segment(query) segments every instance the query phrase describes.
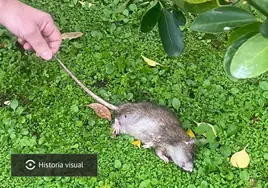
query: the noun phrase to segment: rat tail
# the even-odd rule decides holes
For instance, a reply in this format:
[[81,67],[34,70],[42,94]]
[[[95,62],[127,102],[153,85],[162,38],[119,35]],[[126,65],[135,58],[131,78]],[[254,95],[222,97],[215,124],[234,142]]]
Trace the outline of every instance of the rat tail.
[[54,57],[59,63],[66,72],[74,79],[77,84],[81,86],[83,90],[87,93],[97,101],[107,107],[111,110],[115,110],[114,111],[118,110],[118,107],[115,106],[107,102],[95,94],[89,89],[79,80],[74,76],[74,75],[56,56],[55,54]]

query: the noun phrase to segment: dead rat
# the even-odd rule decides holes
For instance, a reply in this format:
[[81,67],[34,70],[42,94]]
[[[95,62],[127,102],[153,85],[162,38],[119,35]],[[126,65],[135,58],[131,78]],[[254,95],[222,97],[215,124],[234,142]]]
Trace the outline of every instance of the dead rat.
[[144,148],[154,148],[158,157],[168,164],[170,158],[179,166],[186,171],[192,172],[194,164],[194,146],[195,140],[190,138],[186,132],[181,126],[180,122],[173,113],[164,107],[154,104],[145,102],[135,103],[127,103],[117,106],[110,104],[96,95],[91,91],[79,80],[75,76],[55,55],[54,57],[68,74],[91,96],[100,103],[107,107],[115,112],[115,119],[112,125],[114,135],[117,135],[121,133],[130,135],[144,143]]

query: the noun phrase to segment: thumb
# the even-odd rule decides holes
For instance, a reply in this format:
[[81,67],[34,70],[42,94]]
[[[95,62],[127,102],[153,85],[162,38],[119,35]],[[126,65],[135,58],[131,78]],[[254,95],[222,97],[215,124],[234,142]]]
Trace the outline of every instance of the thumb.
[[37,55],[37,56],[41,56],[42,58],[46,60],[50,60],[52,57],[52,52],[47,43],[47,42],[43,37],[40,32],[39,29],[36,29],[35,32],[32,32],[31,35],[26,35],[24,38],[32,47],[35,51]]

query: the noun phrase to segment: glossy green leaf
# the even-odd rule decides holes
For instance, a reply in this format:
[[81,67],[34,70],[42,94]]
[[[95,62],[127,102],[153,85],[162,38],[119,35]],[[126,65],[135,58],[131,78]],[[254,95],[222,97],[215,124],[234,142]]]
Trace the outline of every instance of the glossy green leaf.
[[245,35],[245,34],[253,32],[257,34],[259,31],[261,24],[261,22],[254,22],[256,23],[249,24],[245,26],[239,28],[232,32],[228,40],[227,45],[228,46],[232,45],[234,41],[235,41],[243,35]]
[[264,91],[262,95],[264,98],[268,99],[268,91]]
[[24,109],[22,106],[20,106],[16,109],[16,113],[20,115],[21,114],[23,113]]
[[173,0],[173,4],[180,8],[182,11],[184,8],[185,1],[183,0]]
[[267,160],[268,160],[268,153],[265,153],[263,156],[264,159]]
[[227,157],[231,155],[231,148],[228,146],[222,146],[220,149],[221,154],[225,157]]
[[10,106],[13,110],[17,110],[15,109],[17,108],[19,103],[18,104],[18,100],[12,100]]
[[23,128],[21,131],[21,134],[24,135],[28,135],[29,131],[27,129]]
[[232,3],[232,1],[228,0],[215,0],[218,1],[220,5],[228,5]]
[[233,43],[227,50],[224,57],[224,69],[227,75],[231,80],[236,81],[237,81],[237,77],[236,79],[231,73],[230,68],[232,60],[235,54],[241,45],[247,41],[248,39],[254,35],[256,34],[254,33],[248,33],[241,36],[234,42]]
[[237,51],[235,54],[231,63],[230,70],[232,75],[237,78],[250,78],[258,76],[268,70],[268,62],[267,64],[268,56],[268,39],[263,37],[260,33],[247,40],[244,44],[241,45],[241,46]]
[[116,159],[114,162],[114,167],[118,169],[118,167],[119,169],[122,165],[121,161]]
[[259,86],[262,90],[267,91],[268,91],[268,82],[266,81],[261,81],[259,84]]
[[72,43],[75,48],[80,49],[84,47],[84,45],[82,43],[74,42]]
[[39,146],[40,145],[44,143],[45,139],[45,137],[43,135],[38,141]]
[[230,136],[231,136],[235,134],[239,131],[239,127],[236,125],[230,125],[227,130],[227,135]]
[[213,0],[185,0],[185,2],[192,4],[199,4],[211,1]]
[[77,105],[72,105],[71,107],[71,111],[75,113],[76,113],[80,110],[79,109]]
[[242,9],[235,7],[219,7],[212,10],[202,14],[198,17],[194,21],[191,26],[191,29],[196,31],[212,33],[216,33],[226,31],[252,23],[257,21],[256,17],[248,12]]
[[168,55],[172,57],[178,56],[182,53],[184,48],[183,39],[183,35],[179,27],[178,28],[175,22],[174,17],[172,13],[165,9],[162,11],[158,24],[159,31],[162,43],[165,50]]
[[108,74],[112,74],[114,71],[114,65],[112,64],[107,64],[106,67],[106,73]]
[[178,27],[179,26],[184,26],[186,23],[186,19],[183,13],[179,10],[175,8],[174,7],[173,12],[174,20]]
[[174,97],[172,101],[172,105],[177,111],[179,109],[181,104],[179,99],[175,98]]
[[262,35],[263,36],[266,38],[268,38],[268,19],[265,21],[264,21],[260,28],[260,32]]
[[199,4],[193,4],[185,3],[184,8],[185,11],[192,13],[198,14],[203,13],[210,10],[215,8],[219,6],[218,5],[216,1],[210,1],[208,2],[207,2]]
[[152,30],[158,21],[160,17],[162,9],[161,10],[161,6],[159,2],[157,1],[156,1],[145,14],[142,19],[141,24],[141,31],[144,32],[148,32]]
[[268,16],[268,1],[266,0],[248,0],[248,3],[254,7],[259,11],[265,15],[267,18]]
[[135,0],[127,0],[126,2],[121,5],[118,9],[113,12],[118,13],[119,13],[124,11],[127,7],[128,6]]
[[240,179],[244,181],[244,182],[248,182],[249,178],[249,176],[248,172],[244,170],[245,171],[241,171],[239,175]]

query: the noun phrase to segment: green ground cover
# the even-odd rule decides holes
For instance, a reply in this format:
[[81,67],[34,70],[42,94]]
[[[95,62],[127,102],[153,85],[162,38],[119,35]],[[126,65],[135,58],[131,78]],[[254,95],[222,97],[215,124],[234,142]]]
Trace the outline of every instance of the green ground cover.
[[[117,6],[118,1],[96,1],[91,8],[83,7],[75,1],[65,0],[38,1],[28,0],[27,3],[52,14],[62,32],[80,31],[84,33],[81,38],[69,41],[64,41],[58,55],[63,62],[89,87],[100,96],[114,104],[126,102],[149,101],[165,105],[181,119],[185,128],[196,128],[195,122],[208,122],[216,128],[218,135],[217,142],[197,148],[194,173],[183,172],[173,163],[166,164],[158,158],[152,150],[139,149],[130,144],[134,139],[123,134],[115,139],[111,137],[110,122],[97,117],[93,111],[83,105],[94,102],[60,67],[56,61],[45,62],[30,53],[20,51],[8,33],[1,28],[0,33],[0,44],[6,43],[7,47],[0,47],[0,158],[0,187],[124,187],[202,187],[268,187],[268,149],[267,145],[268,131],[268,114],[267,73],[255,79],[233,82],[224,74],[222,62],[226,44],[224,36],[207,35],[185,30],[185,53],[177,58],[168,58],[163,49],[156,29],[147,35],[139,32],[139,21],[145,9],[132,7],[133,13],[126,11],[122,14],[110,14]],[[98,153],[99,169],[97,177],[10,177],[10,153]],[[244,169],[233,168],[229,161],[232,154],[244,148],[249,143],[247,150],[251,159],[249,168]],[[141,59],[141,54],[169,67],[159,67],[151,68]],[[172,102],[175,97],[179,100],[179,104],[174,106]],[[8,100],[13,102],[11,106],[3,105]],[[198,139],[202,136],[197,134]]]

